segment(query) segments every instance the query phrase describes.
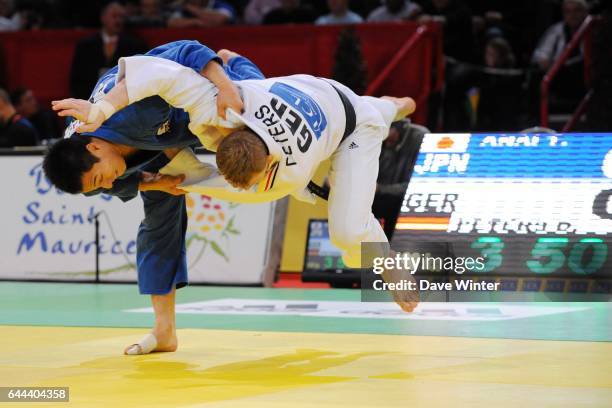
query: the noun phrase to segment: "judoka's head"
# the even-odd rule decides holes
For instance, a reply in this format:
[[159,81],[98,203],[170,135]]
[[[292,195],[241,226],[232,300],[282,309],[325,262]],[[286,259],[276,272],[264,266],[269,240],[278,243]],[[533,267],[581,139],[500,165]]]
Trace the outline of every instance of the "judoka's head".
[[69,138],[64,139],[54,144],[46,153],[43,163],[43,168],[46,176],[58,189],[73,194],[90,192],[102,188],[107,189],[111,188],[114,181],[125,172],[126,168],[125,160],[115,144],[97,138],[75,135]]
[[267,171],[273,160],[265,144],[255,133],[250,130],[240,130],[230,134],[222,140],[217,149],[216,160],[217,166],[220,172],[231,185],[237,188],[247,189],[261,181],[265,176]]

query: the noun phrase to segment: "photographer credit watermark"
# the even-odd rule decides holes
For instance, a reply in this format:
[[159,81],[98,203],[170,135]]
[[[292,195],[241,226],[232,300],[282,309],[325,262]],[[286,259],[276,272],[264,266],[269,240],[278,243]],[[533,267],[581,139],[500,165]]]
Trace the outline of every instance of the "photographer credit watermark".
[[478,291],[499,290],[500,282],[493,282],[479,281],[471,279],[455,279],[451,282],[440,282],[436,280],[424,279],[405,279],[406,274],[415,275],[419,270],[426,271],[440,271],[453,272],[459,276],[467,272],[482,272],[485,267],[485,259],[481,257],[441,257],[428,254],[402,253],[396,253],[389,256],[381,256],[372,258],[372,273],[379,276],[379,279],[375,279],[372,284],[372,289],[378,291],[398,290],[439,291],[444,290],[449,291],[453,290],[460,291]]
[[[365,302],[387,302],[399,296],[418,296],[421,302],[575,302],[612,301],[612,275],[609,268],[585,272],[586,268],[580,269],[575,265],[588,265],[601,260],[601,251],[576,250],[590,244],[580,242],[572,246],[564,245],[568,253],[562,254],[569,259],[569,271],[560,266],[556,269],[550,268],[551,262],[558,261],[560,250],[545,252],[542,246],[549,241],[541,241],[534,249],[530,243],[523,240],[506,238],[505,242],[492,238],[485,240],[468,238],[451,241],[433,241],[431,237],[419,237],[418,241],[394,240],[394,246],[398,251],[393,251],[388,243],[380,242],[362,243],[360,276],[361,284],[361,300]],[[555,248],[561,248],[561,243],[551,241]],[[582,254],[582,258],[577,257],[576,253]]]

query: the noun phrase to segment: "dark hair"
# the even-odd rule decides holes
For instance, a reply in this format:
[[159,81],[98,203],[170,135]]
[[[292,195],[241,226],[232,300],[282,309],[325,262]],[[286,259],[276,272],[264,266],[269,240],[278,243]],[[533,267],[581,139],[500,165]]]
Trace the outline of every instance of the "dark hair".
[[14,106],[15,106],[19,105],[21,98],[26,94],[29,89],[24,87],[20,87],[16,89],[10,94],[11,102]]
[[509,43],[505,38],[501,37],[493,37],[487,42],[486,46],[492,47],[497,53],[499,57],[498,67],[497,65],[495,68],[513,68],[515,65],[515,57],[512,51],[512,49]]
[[82,178],[83,173],[88,172],[99,159],[89,152],[86,146],[90,143],[91,138],[75,135],[70,138],[61,140],[51,146],[46,153],[43,162],[43,169],[46,176],[54,186],[63,191],[72,194],[81,193],[83,189]]
[[264,170],[266,165],[266,161],[268,154],[267,147],[263,141],[253,132],[249,130],[238,130],[223,138],[217,149],[216,159],[217,167],[226,180],[243,188],[249,187],[248,184],[253,175]]

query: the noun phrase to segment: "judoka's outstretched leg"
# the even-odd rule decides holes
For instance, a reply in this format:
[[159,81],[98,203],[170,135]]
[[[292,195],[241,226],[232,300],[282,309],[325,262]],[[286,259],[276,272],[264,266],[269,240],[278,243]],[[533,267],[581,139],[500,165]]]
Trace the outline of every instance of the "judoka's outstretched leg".
[[[376,126],[365,123],[359,124],[353,133],[338,148],[331,158],[330,179],[330,192],[328,204],[330,239],[343,253],[343,260],[346,266],[353,268],[368,267],[361,264],[361,242],[379,243],[380,256],[393,256],[393,252],[383,249],[388,247],[388,241],[380,224],[371,211],[372,203],[375,195],[379,164],[379,159],[382,143],[388,134],[388,127],[392,121],[414,112],[414,101],[410,98],[388,98],[382,99],[365,97],[373,109],[379,110],[388,126]],[[415,293],[394,293],[393,298],[404,311],[411,312],[417,306],[418,298]],[[395,279],[395,274],[387,273],[383,278]]]
[[129,346],[125,350],[125,354],[144,354],[154,351],[175,351],[177,347],[175,316],[175,290],[187,284],[187,273],[185,239],[185,234],[187,226],[187,217],[184,196],[175,196],[158,191],[147,191],[141,193],[144,204],[145,217],[140,226],[137,241],[137,257],[139,290],[141,294],[150,294],[155,314],[155,324],[150,333],[137,343]]

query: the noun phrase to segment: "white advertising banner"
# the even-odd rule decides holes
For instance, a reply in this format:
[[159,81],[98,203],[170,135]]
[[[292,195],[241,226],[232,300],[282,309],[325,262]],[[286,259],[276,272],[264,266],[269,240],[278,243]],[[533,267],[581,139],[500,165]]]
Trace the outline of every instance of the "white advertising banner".
[[[42,173],[42,155],[27,156],[1,156],[0,161],[0,173],[5,179],[5,197],[0,214],[0,279],[47,280],[94,280],[96,271],[95,230],[94,216],[98,215],[100,228],[99,235],[100,248],[99,269],[100,281],[135,281],[136,236],[139,224],[143,217],[142,199],[136,198],[126,203],[107,195],[89,197],[65,194],[52,187]],[[269,260],[270,242],[274,209],[274,203],[244,205],[226,202],[199,195],[191,194],[186,197],[189,222],[187,234],[187,251],[190,283],[224,283],[255,284],[262,283],[264,270]],[[212,162],[215,157],[208,155],[199,155],[200,160]]]
[[[329,301],[310,300],[285,300],[263,299],[224,298],[213,300],[176,304],[176,314],[233,315],[320,317],[412,320],[495,321],[517,319],[588,310],[588,307],[576,306],[551,307],[547,305],[484,304],[472,303],[443,303],[429,302],[421,304],[413,313],[406,313],[401,310],[392,302]],[[139,308],[124,311],[132,313],[153,313],[153,308]]]

